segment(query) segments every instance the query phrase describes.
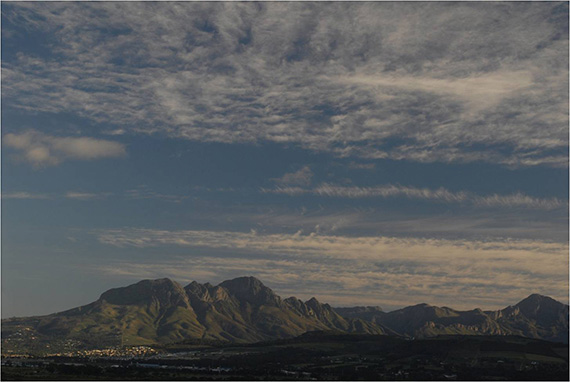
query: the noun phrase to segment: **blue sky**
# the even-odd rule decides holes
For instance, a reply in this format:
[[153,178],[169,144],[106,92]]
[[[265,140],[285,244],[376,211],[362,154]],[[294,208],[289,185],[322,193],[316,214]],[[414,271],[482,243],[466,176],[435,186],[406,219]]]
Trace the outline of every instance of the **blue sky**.
[[568,5],[564,3],[50,3],[2,3],[2,316],[45,314],[91,302],[104,290],[149,278],[169,277],[182,283],[194,280],[213,283],[244,275],[256,276],[282,296],[315,297],[333,305],[379,305],[390,309],[421,302],[464,308],[498,308],[515,302],[534,292],[568,301]]

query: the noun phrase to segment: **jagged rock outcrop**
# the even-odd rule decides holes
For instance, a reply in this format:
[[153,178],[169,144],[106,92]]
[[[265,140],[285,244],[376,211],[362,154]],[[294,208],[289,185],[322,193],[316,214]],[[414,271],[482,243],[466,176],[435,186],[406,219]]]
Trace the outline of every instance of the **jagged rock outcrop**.
[[445,307],[438,307],[425,304],[420,304],[386,313],[379,310],[347,308],[336,309],[343,317],[360,318],[371,323],[384,326],[385,330],[389,329],[400,335],[418,338],[449,334],[466,335],[515,335],[561,342],[568,342],[568,306],[548,297],[535,294],[526,298],[517,304],[498,311],[483,311],[479,308],[468,311],[459,311]]
[[3,349],[9,349],[14,342],[8,341],[18,332],[20,336],[24,333],[31,342],[19,341],[22,345],[38,349],[59,342],[71,341],[81,347],[96,347],[177,342],[187,340],[218,340],[234,342],[249,342],[294,337],[310,331],[334,331],[342,333],[382,334],[421,338],[445,334],[472,335],[517,335],[563,342],[568,342],[568,306],[545,296],[531,295],[517,304],[498,311],[483,311],[479,309],[459,311],[449,308],[420,304],[385,313],[378,307],[335,308],[320,302],[314,297],[304,302],[294,297],[282,299],[255,277],[240,277],[214,286],[208,283],[203,284],[193,281],[184,288],[170,279],[145,280],[129,286],[109,290],[93,303],[67,311],[44,316],[2,320]]
[[267,287],[259,280],[253,277],[241,277],[225,281],[219,285],[226,290],[239,301],[249,303],[255,306],[267,305],[272,306],[282,306],[281,298],[274,293],[271,289]]
[[167,278],[153,280],[144,280],[132,285],[126,287],[110,289],[101,295],[99,300],[104,301],[110,304],[119,305],[132,305],[149,304],[159,306],[163,308],[171,306],[179,306],[189,308],[190,304],[185,290],[177,283]]
[[315,299],[304,302],[293,297],[283,300],[255,277],[241,277],[225,281],[216,286],[207,283],[203,284],[193,281],[184,288],[170,279],[145,280],[126,287],[112,289],[102,294],[98,300],[88,305],[63,312],[31,319],[26,318],[3,321],[3,332],[9,335],[11,328],[23,326],[47,341],[55,338],[76,340],[88,347],[164,343],[193,339],[247,342],[293,337],[309,331],[322,330],[337,330],[345,332],[383,333],[382,329],[359,320],[346,319],[339,315],[327,304],[322,304]]
[[536,294],[532,294],[515,305],[496,312],[489,312],[504,331],[510,333],[532,338],[537,338],[554,341],[563,342],[568,342],[569,331],[568,322],[569,312],[568,305],[563,304],[549,297]]

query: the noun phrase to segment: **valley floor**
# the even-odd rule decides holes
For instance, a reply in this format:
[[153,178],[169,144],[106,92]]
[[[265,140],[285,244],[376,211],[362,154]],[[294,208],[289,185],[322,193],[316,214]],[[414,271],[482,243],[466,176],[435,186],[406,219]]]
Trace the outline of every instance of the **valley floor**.
[[179,344],[165,348],[158,348],[156,353],[143,356],[91,356],[28,358],[4,357],[2,361],[2,380],[568,380],[568,345],[564,344],[517,337],[451,336],[412,341],[383,336],[312,333],[294,339],[236,346],[215,346],[198,348],[194,345]]

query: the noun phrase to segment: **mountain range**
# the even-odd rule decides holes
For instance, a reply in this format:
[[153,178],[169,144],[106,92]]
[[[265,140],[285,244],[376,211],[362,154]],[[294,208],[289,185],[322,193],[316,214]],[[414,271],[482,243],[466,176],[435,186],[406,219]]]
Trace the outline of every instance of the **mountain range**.
[[515,305],[496,311],[483,311],[479,309],[460,311],[449,308],[421,304],[385,313],[380,307],[334,308],[313,298],[303,301],[294,297],[282,299],[255,277],[240,277],[215,285],[193,282],[184,287],[170,279],[144,280],[132,285],[106,291],[93,303],[66,311],[43,316],[3,319],[2,324],[2,352],[46,351],[53,349],[99,348],[108,346],[161,344],[185,341],[206,341],[251,342],[294,337],[310,331],[334,331],[348,333],[377,334],[421,338],[447,334],[476,335],[515,335],[568,343],[568,306],[549,297],[533,294]]

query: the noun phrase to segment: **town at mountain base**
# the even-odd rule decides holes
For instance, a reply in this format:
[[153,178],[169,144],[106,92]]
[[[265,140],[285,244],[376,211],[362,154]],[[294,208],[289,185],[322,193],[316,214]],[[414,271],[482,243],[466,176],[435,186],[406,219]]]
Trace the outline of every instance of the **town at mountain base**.
[[307,332],[332,330],[344,333],[378,334],[414,338],[423,338],[441,335],[513,335],[568,343],[568,306],[549,297],[533,294],[515,305],[496,311],[483,311],[479,309],[464,311],[421,304],[385,313],[378,307],[334,308],[313,298],[304,302],[294,297],[282,299],[255,277],[242,277],[223,282],[216,286],[194,282],[184,287],[169,279],[144,280],[130,286],[108,290],[96,302],[63,312],[43,316],[2,319],[2,352],[40,352],[55,348],[72,350],[114,346],[162,344],[194,340],[244,343],[295,337]]

